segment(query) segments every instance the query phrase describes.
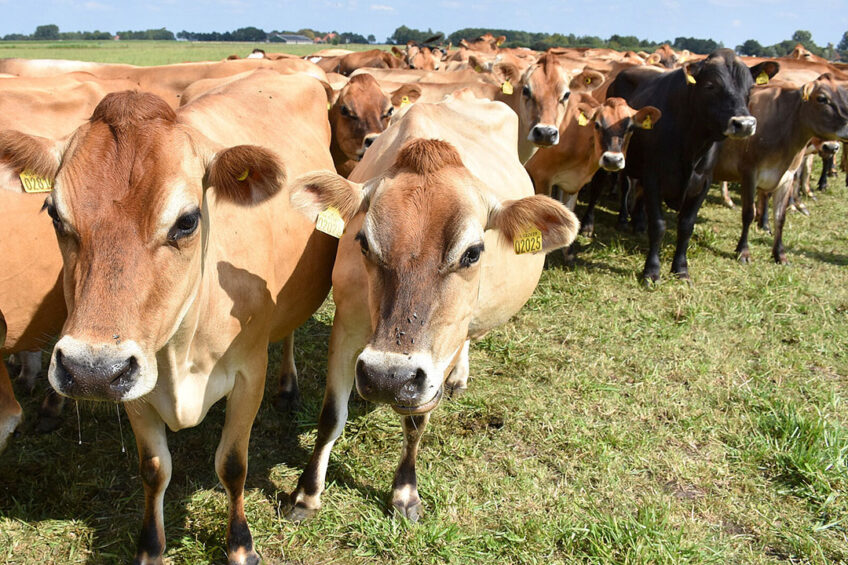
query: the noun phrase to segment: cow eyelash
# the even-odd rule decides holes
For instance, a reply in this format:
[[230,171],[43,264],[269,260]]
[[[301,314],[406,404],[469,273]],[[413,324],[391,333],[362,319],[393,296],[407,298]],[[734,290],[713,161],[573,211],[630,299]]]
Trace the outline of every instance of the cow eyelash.
[[459,263],[461,267],[468,268],[479,261],[481,255],[485,248],[483,243],[479,243],[469,247],[460,258]]
[[370,250],[367,240],[364,234],[361,232],[356,235],[355,240],[359,242],[362,254],[366,256]]
[[340,107],[340,111],[343,116],[353,119],[357,118],[355,114],[347,107],[347,106],[343,105]]
[[393,107],[389,107],[387,111],[384,113],[383,118],[388,118],[392,116],[394,112],[394,108]]
[[67,233],[65,229],[64,225],[59,216],[54,205],[48,201],[45,201],[44,205],[41,210],[46,210],[52,221],[54,228],[56,232],[59,236],[63,236]]
[[169,244],[174,244],[179,240],[187,237],[193,234],[197,229],[202,218],[201,210],[196,209],[184,214],[179,217],[168,233],[168,240]]
[[522,94],[526,97],[530,97],[531,95],[531,90],[529,86],[530,85],[525,85],[522,89]]

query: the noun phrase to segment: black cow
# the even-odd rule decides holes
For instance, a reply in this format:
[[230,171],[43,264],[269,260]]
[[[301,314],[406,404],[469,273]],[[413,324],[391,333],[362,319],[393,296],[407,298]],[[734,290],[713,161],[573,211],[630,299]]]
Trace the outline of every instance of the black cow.
[[663,119],[651,130],[637,130],[633,133],[624,174],[640,180],[647,214],[650,245],[643,273],[644,280],[653,282],[660,278],[659,248],[665,229],[661,206],[663,199],[669,207],[679,210],[677,244],[671,271],[681,278],[689,279],[686,253],[696,217],[708,189],[721,141],[727,137],[740,138],[752,135],[756,128],[756,119],[748,112],[747,99],[756,79],[770,78],[780,70],[777,62],[765,61],[749,69],[730,49],[718,49],[702,61],[685,63],[680,69],[661,74],[638,67],[622,71],[611,84],[607,95],[624,97],[633,109],[651,105],[662,111]]

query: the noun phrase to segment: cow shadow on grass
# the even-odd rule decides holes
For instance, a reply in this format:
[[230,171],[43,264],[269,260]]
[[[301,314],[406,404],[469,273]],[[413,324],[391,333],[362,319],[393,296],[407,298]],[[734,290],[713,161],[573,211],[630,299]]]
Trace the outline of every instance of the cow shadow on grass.
[[[134,437],[124,410],[107,403],[79,403],[79,424],[76,405],[69,401],[63,422],[50,434],[38,434],[28,428],[13,441],[0,459],[0,517],[24,524],[21,543],[52,545],[57,555],[49,561],[62,561],[73,548],[76,554],[88,553],[87,564],[129,562],[133,555],[143,513],[143,492]],[[304,404],[295,413],[281,413],[272,406],[282,349],[279,344],[271,344],[265,397],[252,430],[246,489],[256,489],[274,505],[287,498],[311,454],[312,440],[301,441],[300,435],[314,431],[324,391],[327,346],[331,328],[313,317],[296,332],[295,352]],[[167,435],[173,463],[172,478],[165,497],[165,523],[168,555],[201,544],[213,553],[213,562],[225,562],[226,500],[214,468],[214,456],[224,421],[225,402],[218,402],[199,426]],[[390,493],[361,483],[341,466],[331,463],[326,480],[359,492],[365,499],[385,502]],[[373,410],[374,406],[352,397],[348,422],[353,422]],[[19,395],[25,413],[33,419],[38,409],[39,395]],[[287,479],[275,480],[281,465]],[[213,512],[199,512],[211,504],[217,509]],[[56,520],[64,524],[44,526]],[[44,378],[38,388],[47,386]]]

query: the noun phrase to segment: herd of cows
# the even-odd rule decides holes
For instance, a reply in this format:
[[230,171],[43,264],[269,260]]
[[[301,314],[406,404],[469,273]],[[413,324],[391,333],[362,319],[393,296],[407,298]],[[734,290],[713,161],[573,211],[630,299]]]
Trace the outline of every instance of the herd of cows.
[[[0,59],[0,347],[21,357],[21,388],[32,389],[40,369],[40,351],[58,335],[47,374],[52,388],[38,418],[55,422],[64,397],[124,402],[136,438],[146,502],[135,562],[162,563],[165,545],[163,501],[172,470],[165,432],[199,425],[212,405],[226,397],[226,417],[214,465],[229,498],[227,549],[230,563],[258,563],[243,508],[249,434],[263,395],[270,342],[284,341],[277,403],[293,406],[299,397],[293,347],[293,332],[317,310],[332,288],[336,308],[329,346],[327,380],[314,451],[291,497],[290,517],[298,521],[318,512],[331,449],[344,427],[353,386],[367,400],[390,405],[401,417],[404,441],[390,496],[397,514],[416,521],[422,510],[414,467],[421,435],[443,395],[459,394],[467,387],[469,343],[510,318],[529,299],[541,275],[545,252],[571,245],[581,226],[573,212],[577,194],[585,185],[589,203],[581,229],[591,236],[595,202],[615,183],[621,196],[620,221],[648,228],[650,242],[643,274],[646,281],[659,280],[659,247],[665,230],[661,203],[680,211],[672,273],[688,279],[686,252],[699,209],[713,180],[742,183],[742,232],[736,249],[741,261],[750,261],[747,232],[757,210],[765,223],[769,196],[774,197],[774,260],[786,262],[781,237],[785,216],[812,151],[834,160],[835,142],[848,139],[847,69],[817,58],[799,46],[789,58],[744,59],[724,48],[708,55],[675,52],[666,45],[652,54],[595,49],[552,49],[544,53],[499,47],[502,39],[487,35],[450,49],[412,43],[393,52],[327,50],[304,58],[260,53],[246,59],[149,67],[48,60]],[[0,450],[22,418],[5,365],[0,362]]]

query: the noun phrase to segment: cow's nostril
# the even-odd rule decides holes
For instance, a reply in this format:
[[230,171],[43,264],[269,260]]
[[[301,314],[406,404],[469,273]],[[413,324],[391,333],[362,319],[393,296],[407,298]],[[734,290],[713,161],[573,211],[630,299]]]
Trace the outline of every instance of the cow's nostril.
[[427,376],[425,371],[423,369],[419,368],[416,371],[414,379],[417,385],[425,381]]

